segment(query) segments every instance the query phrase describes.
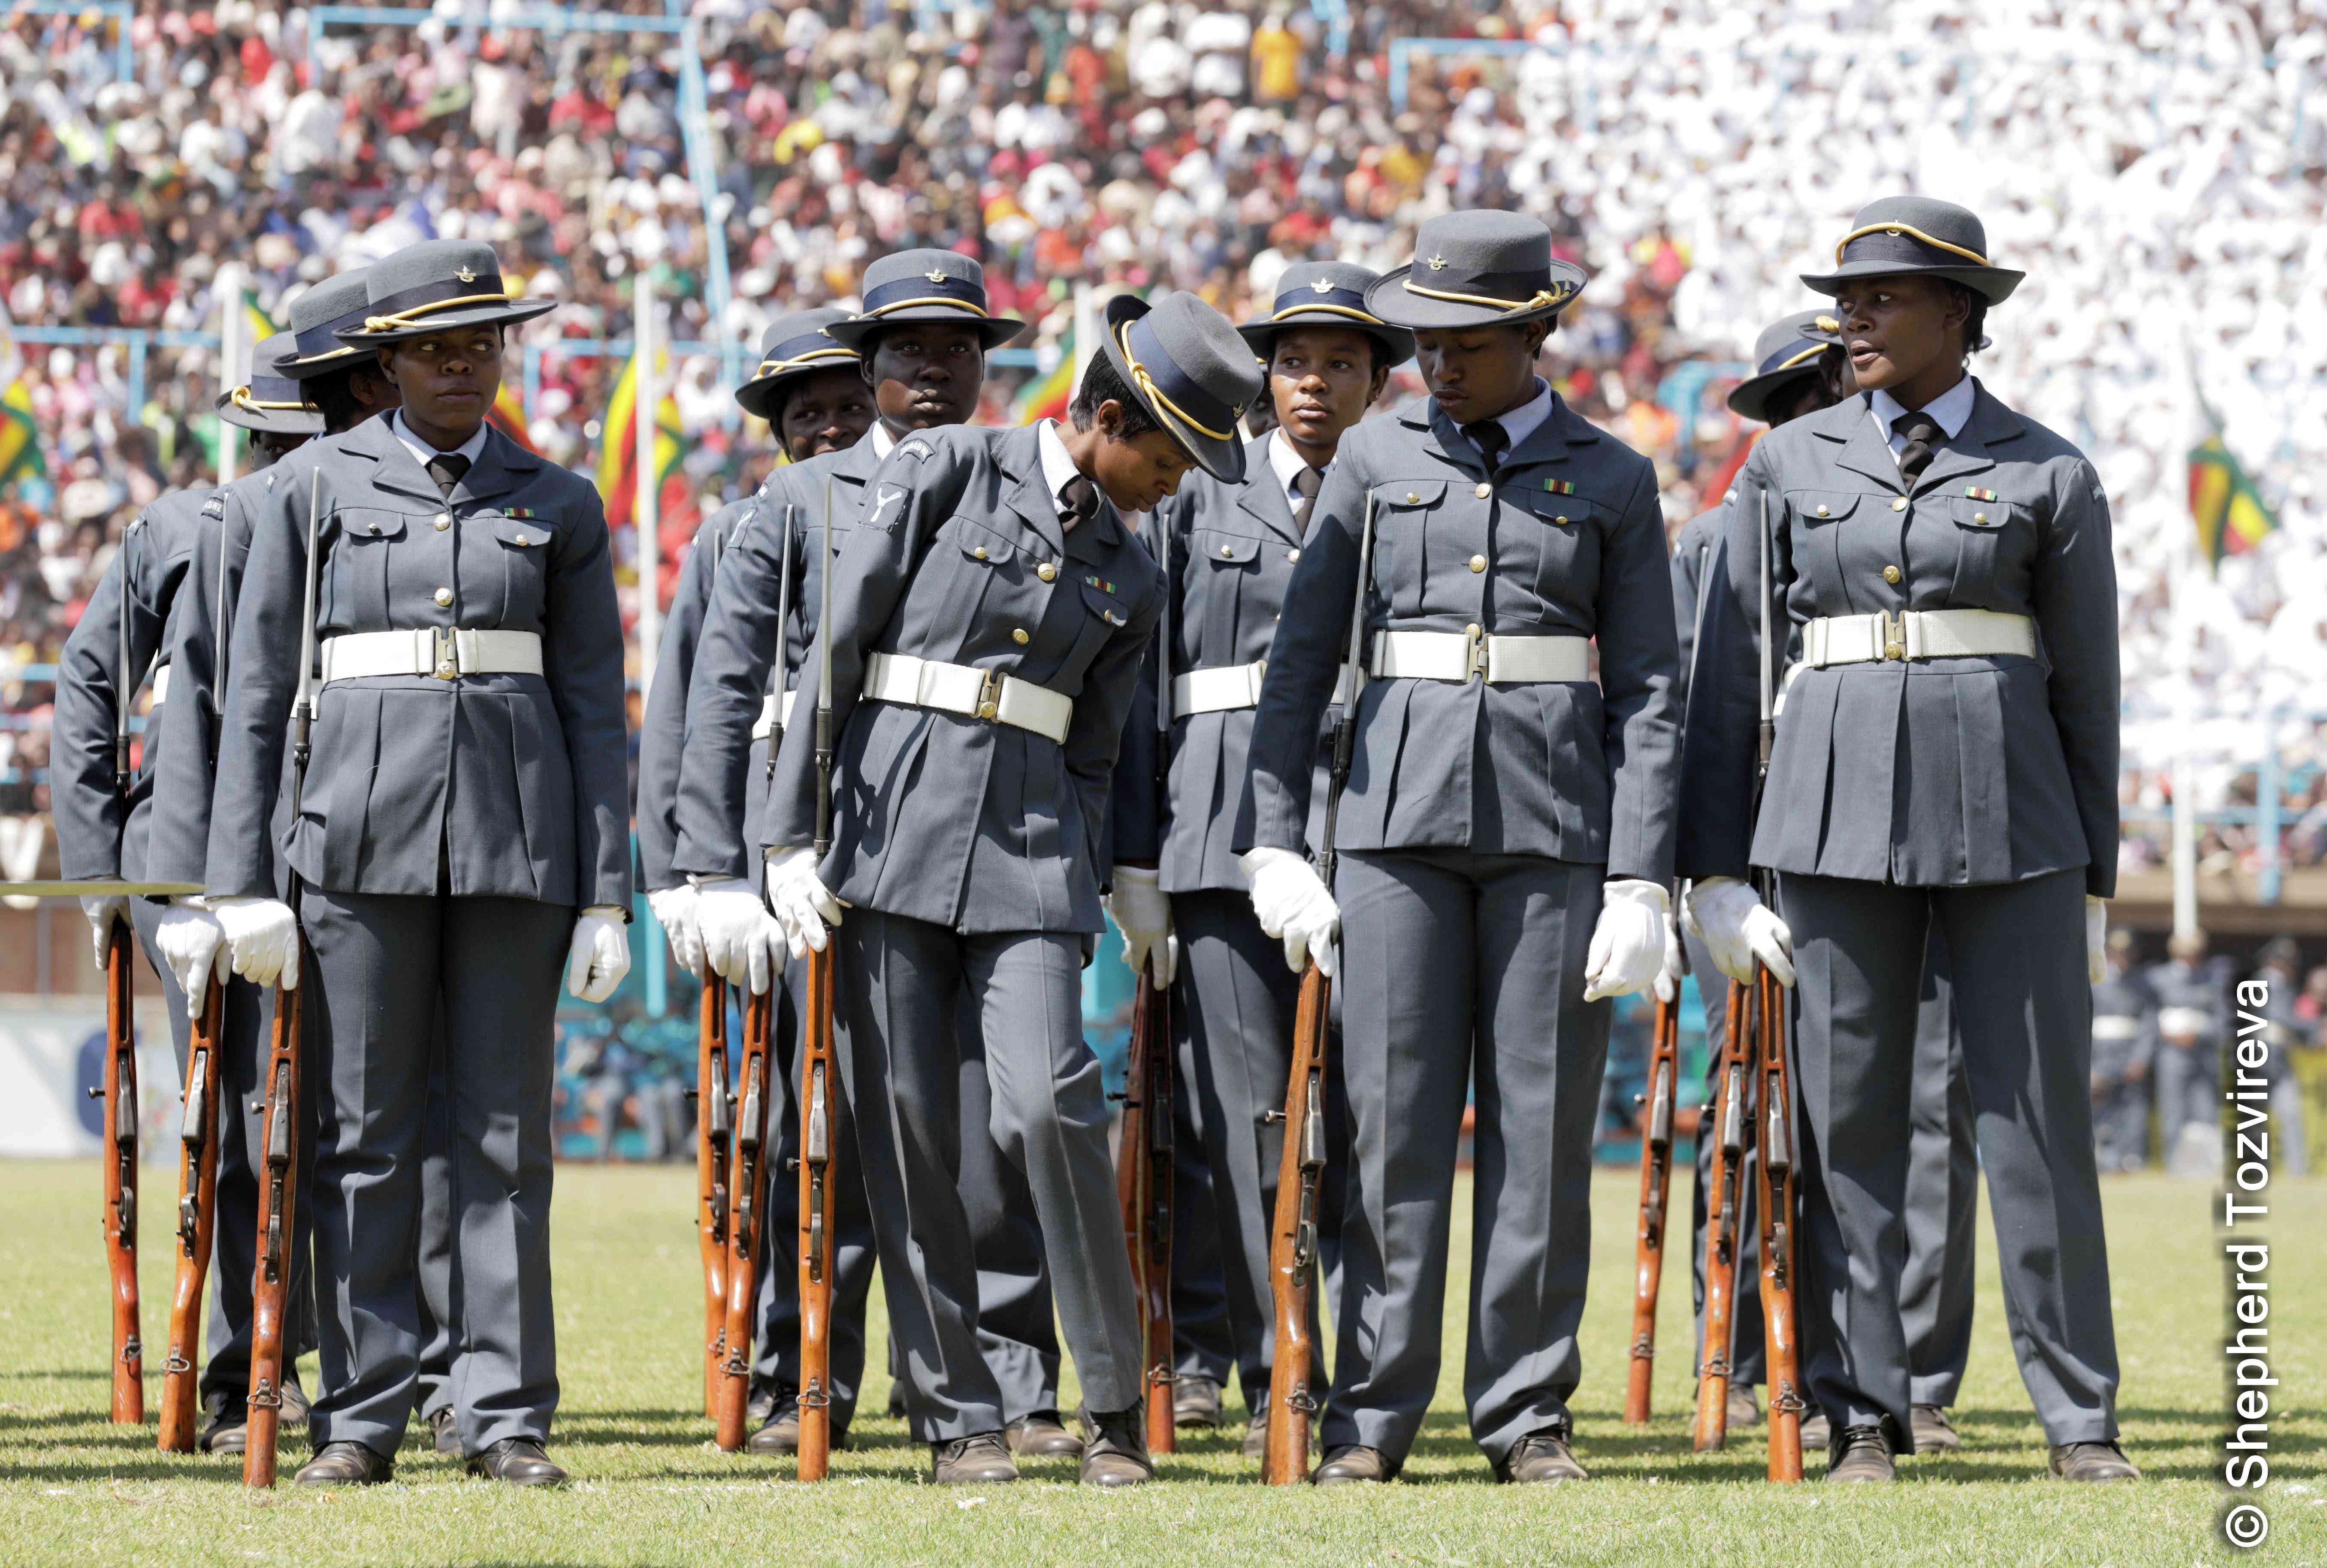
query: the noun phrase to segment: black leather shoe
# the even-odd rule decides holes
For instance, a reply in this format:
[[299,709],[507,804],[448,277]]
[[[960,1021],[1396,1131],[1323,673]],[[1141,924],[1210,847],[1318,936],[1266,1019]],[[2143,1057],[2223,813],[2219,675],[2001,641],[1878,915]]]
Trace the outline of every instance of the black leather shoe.
[[1831,1442],[1831,1428],[1827,1418],[1822,1411],[1813,1407],[1803,1414],[1800,1428],[1800,1441],[1803,1451],[1807,1453],[1829,1449]]
[[198,1439],[198,1448],[202,1453],[241,1456],[247,1450],[247,1421],[238,1417],[230,1421],[222,1416],[214,1418],[202,1429]]
[[1962,1447],[1962,1440],[1949,1420],[1944,1408],[1935,1405],[1913,1405],[1911,1410],[1911,1427],[1914,1453],[1955,1452]]
[[2138,1479],[2140,1471],[2126,1458],[2116,1441],[2076,1442],[2056,1446],[2051,1450],[2049,1467],[2051,1474],[2068,1482],[2114,1482]]
[[285,1429],[295,1428],[304,1429],[308,1425],[311,1413],[311,1402],[295,1378],[287,1380],[282,1393],[282,1402],[278,1414],[278,1427]]
[[433,1449],[437,1454],[451,1457],[459,1457],[462,1451],[455,1413],[452,1407],[447,1406],[432,1413],[427,1419],[431,1430]]
[[747,1398],[746,1415],[747,1421],[754,1429],[766,1423],[785,1400],[773,1387],[753,1385]]
[[1220,1385],[1208,1377],[1191,1376],[1177,1378],[1174,1391],[1174,1426],[1180,1430],[1219,1428],[1223,1423]]
[[1379,1450],[1359,1445],[1343,1445],[1332,1451],[1313,1474],[1312,1480],[1318,1486],[1360,1483],[1384,1483],[1395,1478],[1398,1469]]
[[765,1457],[796,1455],[799,1446],[799,1423],[798,1406],[787,1401],[782,1408],[771,1414],[747,1440],[746,1449],[750,1453]]
[[1086,1431],[1079,1477],[1082,1484],[1110,1489],[1139,1485],[1153,1479],[1154,1471],[1145,1441],[1144,1405],[1135,1405],[1124,1411],[1096,1414],[1086,1407],[1080,1416]]
[[326,1443],[295,1475],[296,1483],[304,1486],[369,1485],[384,1483],[393,1479],[393,1461],[354,1441],[340,1441]]
[[1732,1383],[1728,1388],[1726,1399],[1726,1426],[1731,1429],[1753,1427],[1762,1423],[1762,1414],[1752,1387],[1748,1385]]
[[494,1442],[483,1452],[468,1460],[466,1468],[471,1474],[522,1487],[559,1486],[568,1481],[567,1472],[547,1458],[540,1442],[528,1438],[509,1438]]
[[1019,1474],[1001,1432],[995,1431],[932,1444],[932,1483],[942,1485],[1003,1483],[1017,1481]]
[[1520,1440],[1500,1466],[1500,1479],[1510,1483],[1557,1483],[1587,1479],[1587,1473],[1572,1455],[1565,1429],[1555,1428],[1529,1435]]
[[1889,1445],[1879,1425],[1855,1425],[1843,1428],[1830,1452],[1827,1478],[1829,1482],[1857,1483],[1883,1483],[1895,1480],[1895,1470]]
[[1010,1451],[1023,1457],[1080,1457],[1085,1444],[1067,1428],[1054,1411],[1033,1414],[1009,1423],[1005,1431]]

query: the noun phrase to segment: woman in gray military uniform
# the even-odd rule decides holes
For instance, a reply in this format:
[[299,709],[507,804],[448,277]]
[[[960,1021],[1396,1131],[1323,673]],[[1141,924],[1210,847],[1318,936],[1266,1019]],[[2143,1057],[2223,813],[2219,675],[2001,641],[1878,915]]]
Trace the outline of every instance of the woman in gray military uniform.
[[[1719,565],[1729,591],[1709,600],[1689,707],[1681,853],[1693,915],[1721,972],[1743,979],[1757,956],[1798,989],[1801,1099],[1819,1180],[1807,1184],[1808,1280],[1825,1299],[1803,1314],[1811,1382],[1834,1430],[1828,1474],[1841,1479],[1889,1480],[1892,1453],[1910,1448],[1911,1377],[1899,1301],[1918,996],[1930,926],[1942,928],[2015,1347],[2059,1475],[2089,1481],[2133,1477],[2115,1442],[2117,1366],[2089,1100],[2091,991],[2100,971],[2103,905],[2116,875],[2118,665],[2107,504],[2090,463],[2069,443],[2005,406],[1966,372],[1989,307],[2008,298],[2022,274],[1991,265],[1980,220],[1963,208],[1924,198],[1889,198],[1864,208],[1812,288],[1833,296],[1862,394],[1771,433],[1737,481]],[[1722,611],[1759,602],[1765,509],[1773,602],[1799,634],[1759,821],[1749,820],[1758,707],[1752,613]],[[1782,920],[1742,880],[1749,863],[1779,871]]]
[[[1552,259],[1547,227],[1523,215],[1472,210],[1429,219],[1417,233],[1417,259],[1367,290],[1369,312],[1415,331],[1429,397],[1350,432],[1325,481],[1268,658],[1251,745],[1248,808],[1235,832],[1259,921],[1296,968],[1309,956],[1338,975],[1353,1130],[1334,1378],[1323,1423],[1320,1483],[1388,1480],[1401,1467],[1436,1387],[1457,1144],[1475,1079],[1477,1189],[1465,1390],[1473,1437],[1504,1479],[1578,1479],[1567,1403],[1583,1373],[1577,1339],[1588,1267],[1590,1155],[1613,996],[1649,986],[1661,968],[1670,875],[1676,646],[1665,538],[1652,464],[1565,408],[1534,368],[1556,314],[1584,285],[1582,271]],[[1341,886],[1329,891],[1304,857],[1319,723],[1348,649],[1365,530],[1373,533],[1354,759],[1337,824]]]
[[[418,1338],[414,1244],[428,1034],[442,1013],[453,1128],[457,1435],[474,1471],[526,1485],[565,1479],[542,1452],[557,1395],[548,1259],[554,1009],[560,970],[576,996],[602,1001],[626,971],[630,890],[621,630],[601,500],[588,484],[485,425],[502,372],[501,329],[551,307],[508,298],[490,246],[443,240],[408,247],[369,269],[369,316],[341,337],[373,350],[403,398],[400,412],[315,443],[259,509],[235,625],[207,880],[238,972],[260,985],[299,980],[302,925],[318,991],[308,1017],[309,1078],[321,1108],[313,1182],[323,1386],[313,1417],[318,1452],[300,1479],[317,1485],[384,1481],[414,1407]],[[310,764],[291,818],[285,751],[312,571],[320,691]],[[280,898],[286,875],[304,889],[298,917]]]

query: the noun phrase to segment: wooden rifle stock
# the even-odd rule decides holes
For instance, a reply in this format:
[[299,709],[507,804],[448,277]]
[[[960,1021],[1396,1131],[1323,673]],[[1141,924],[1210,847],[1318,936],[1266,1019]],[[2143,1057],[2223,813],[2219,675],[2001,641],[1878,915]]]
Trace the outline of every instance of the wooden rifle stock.
[[1307,1479],[1312,1420],[1319,1406],[1314,1392],[1314,1354],[1311,1339],[1322,1189],[1325,1165],[1325,1081],[1332,982],[1312,961],[1304,973],[1296,1003],[1294,1045],[1285,1113],[1283,1146],[1270,1239],[1270,1261],[1275,1339],[1263,1479],[1270,1485],[1297,1484]]
[[102,1086],[89,1089],[90,1097],[103,1101],[102,1138],[105,1152],[102,1228],[106,1242],[112,1305],[110,1419],[115,1423],[142,1424],[144,1409],[137,1247],[138,1108],[134,1035],[134,1003],[128,927],[126,918],[110,925],[107,948],[107,1034]]
[[1797,1316],[1795,1265],[1797,1193],[1785,990],[1764,966],[1755,966],[1753,1030],[1760,1105],[1757,1193],[1766,1372],[1770,1391],[1768,1479],[1776,1483],[1803,1479],[1800,1424],[1804,1409]]
[[705,1291],[705,1416],[715,1419],[724,1366],[726,1305],[726,1256],[729,1192],[729,1140],[732,1135],[733,1105],[728,1087],[728,1046],[726,1024],[726,987],[722,978],[706,969],[699,1005],[696,1102],[697,1228]]
[[1639,1424],[1649,1421],[1656,1325],[1670,1183],[1673,1130],[1678,1076],[1678,994],[1677,976],[1674,999],[1657,1003],[1649,1081],[1643,1119],[1633,1326],[1624,1415],[1626,1423]]
[[800,1081],[800,1115],[799,1293],[801,1318],[797,1474],[799,1480],[820,1480],[827,1475],[831,1443],[831,1315],[836,1265],[836,1170],[835,1161],[840,1099],[833,1044],[835,938],[828,937],[826,947],[808,955]]
[[1696,1451],[1717,1451],[1725,1446],[1727,1399],[1734,1332],[1735,1276],[1744,1187],[1743,1166],[1751,1134],[1750,1094],[1752,1072],[1746,1046],[1748,988],[1734,981],[1730,986],[1727,1020],[1710,1132],[1716,1140],[1707,1203],[1706,1243],[1704,1338],[1695,1429]]
[[[264,1161],[253,1288],[252,1330],[244,1479],[248,1487],[271,1488],[276,1480],[278,1429],[286,1371],[285,1344],[298,1186],[302,1066],[300,1047],[303,991],[277,986],[266,1073],[262,1133]],[[301,963],[312,972],[312,962],[301,938]]]
[[771,989],[750,995],[744,1004],[743,1052],[731,1169],[733,1193],[727,1235],[723,1376],[718,1389],[715,1442],[723,1451],[738,1451],[745,1443],[754,1315],[758,1281],[758,1252],[764,1213],[774,992]]
[[1154,985],[1145,965],[1135,978],[1135,997],[1118,1154],[1118,1197],[1140,1315],[1146,1438],[1151,1453],[1176,1451],[1174,1413],[1176,1381],[1170,1292],[1173,1246],[1173,1069],[1169,992]]
[[207,988],[203,1008],[193,1023],[182,1111],[181,1195],[178,1210],[177,1255],[161,1402],[158,1449],[165,1452],[193,1452],[199,1402],[198,1373],[204,1296],[215,1228],[220,1114],[220,1032],[226,985],[213,977]]

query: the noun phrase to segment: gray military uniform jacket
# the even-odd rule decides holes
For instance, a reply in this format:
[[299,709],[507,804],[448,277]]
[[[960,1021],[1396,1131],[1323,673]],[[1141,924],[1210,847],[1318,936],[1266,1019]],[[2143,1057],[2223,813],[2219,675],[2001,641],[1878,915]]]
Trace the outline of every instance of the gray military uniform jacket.
[[2147,1068],[2154,1062],[2159,1045],[2159,998],[2138,971],[2112,971],[2092,989],[2094,1015],[2091,1069],[2094,1078],[2119,1081],[2136,1067]]
[[159,496],[135,518],[63,649],[52,721],[51,788],[61,873],[68,878],[148,878],[148,838],[156,797],[156,770],[163,754],[161,721],[167,705],[156,705],[146,721],[138,763],[126,800],[116,787],[115,723],[119,707],[132,699],[159,655],[167,655],[169,625],[179,606],[189,568],[214,519],[208,491],[189,489]]
[[1678,647],[1678,660],[1675,693],[1676,702],[1685,710],[1691,684],[1702,599],[1700,580],[1716,553],[1727,509],[1724,503],[1699,513],[1686,523],[1675,537],[1670,568]]
[[1366,501],[1377,507],[1368,633],[1386,630],[1596,638],[1600,682],[1489,685],[1401,678],[1368,681],[1359,700],[1352,767],[1337,822],[1338,848],[1357,851],[1449,846],[1605,864],[1609,877],[1669,881],[1678,715],[1672,690],[1677,664],[1671,589],[1654,471],[1648,460],[1588,424],[1555,399],[1548,417],[1509,452],[1491,484],[1476,449],[1425,398],[1364,422],[1345,435],[1313,514],[1313,524],[1271,650],[1252,742],[1248,820],[1235,846],[1302,847],[1319,719],[1345,657]]
[[[1043,474],[1034,426],[1005,431],[950,426],[905,438],[874,475],[868,509],[835,560],[831,613],[799,682],[804,694],[818,689],[819,660],[830,659],[836,756],[833,846],[821,869],[824,882],[850,903],[974,934],[1007,931],[1099,932],[1104,927],[1098,894],[1111,867],[1107,807],[1112,771],[1141,660],[1159,611],[1162,576],[1145,548],[1103,499],[1096,517],[1066,534]],[[1074,701],[1063,743],[1017,727],[902,704],[861,701],[867,656],[880,650],[1014,674]],[[780,747],[762,835],[769,846],[808,845],[816,818],[815,725],[795,720]]]
[[[293,453],[257,514],[233,636],[207,882],[213,895],[272,893],[277,849],[304,880],[332,891],[386,894],[522,897],[558,904],[628,906],[631,901],[622,642],[602,501],[587,481],[523,449],[497,431],[448,499],[381,417]],[[300,642],[311,476],[319,471],[319,636],[422,628],[523,630],[541,636],[544,675],[383,676],[336,682],[322,691],[300,811],[277,837],[270,819],[289,792],[287,733]]]
[[[1168,668],[1161,639],[1150,645],[1126,730],[1115,788],[1115,854],[1121,862],[1160,863],[1162,886],[1167,892],[1247,889],[1233,846],[1249,821],[1245,785],[1256,707],[1173,715],[1167,792],[1157,788],[1157,682],[1197,669],[1250,664],[1267,656],[1304,543],[1285,489],[1270,463],[1268,434],[1248,444],[1246,482],[1230,485],[1198,470],[1149,518],[1143,541],[1164,566],[1170,610],[1163,621],[1170,639]],[[1321,807],[1320,776],[1313,779],[1312,800]]]
[[[783,657],[783,690],[796,691],[819,614],[825,485],[832,481],[834,549],[848,537],[864,505],[866,487],[879,464],[870,434],[849,448],[777,469],[762,485],[755,521],[732,537],[713,584],[687,697],[686,758],[678,797],[676,872],[709,876],[757,878],[756,831],[765,784],[764,754],[750,737],[771,689],[778,649]],[[778,627],[787,506],[791,509],[790,618]]]
[[[1723,555],[1725,583],[1708,607],[1688,723],[1680,870],[1688,876],[1742,875],[1747,866],[1909,885],[1995,884],[2084,866],[2089,893],[2113,892],[2117,845],[2118,660],[2108,507],[2090,463],[2071,444],[1977,388],[1972,416],[1909,490],[1863,396],[1775,429],[1753,451],[1732,493]],[[1968,608],[2033,617],[2041,654],[1874,662],[1800,669],[1787,686],[1766,788],[1774,807],[1750,824],[1758,672],[1751,607],[1759,593],[1761,506],[1766,495],[1773,539],[1772,583],[1795,629],[1815,617]]]
[[721,560],[731,542],[752,524],[767,487],[763,486],[752,496],[717,509],[699,526],[666,613],[651,690],[644,710],[640,742],[636,817],[640,871],[648,891],[675,887],[686,879],[673,865],[678,838],[678,808],[689,695],[704,625]]

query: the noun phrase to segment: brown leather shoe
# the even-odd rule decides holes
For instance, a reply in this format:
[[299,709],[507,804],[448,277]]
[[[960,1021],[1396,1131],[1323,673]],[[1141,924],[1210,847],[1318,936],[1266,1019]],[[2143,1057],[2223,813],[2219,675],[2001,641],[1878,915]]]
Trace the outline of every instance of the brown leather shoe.
[[1174,1391],[1174,1426],[1181,1430],[1218,1428],[1224,1423],[1220,1385],[1209,1377],[1190,1376],[1177,1378]]
[[1911,1407],[1911,1427],[1914,1453],[1955,1452],[1962,1447],[1962,1441],[1941,1405],[1918,1404]]
[[1726,1398],[1726,1426],[1731,1429],[1761,1425],[1762,1414],[1752,1387],[1749,1385],[1732,1383],[1728,1387]]
[[1829,1449],[1831,1441],[1831,1428],[1828,1419],[1821,1410],[1813,1407],[1803,1414],[1800,1428],[1800,1442],[1805,1453]]
[[746,1451],[765,1458],[797,1454],[799,1446],[799,1423],[798,1406],[787,1402],[781,1407],[771,1413],[746,1441]]
[[296,1483],[304,1486],[369,1485],[388,1482],[393,1478],[393,1461],[352,1440],[328,1442],[295,1475]]
[[1143,1484],[1154,1479],[1154,1467],[1146,1447],[1144,1407],[1136,1405],[1125,1411],[1098,1414],[1086,1408],[1080,1414],[1085,1432],[1079,1478],[1082,1484],[1113,1489]]
[[2056,1446],[2051,1450],[2049,1467],[2051,1474],[2068,1482],[2115,1482],[2138,1479],[2140,1472],[2124,1455],[2117,1442],[2111,1441],[2075,1442]]
[[1001,1431],[994,1431],[932,1444],[932,1483],[952,1485],[1015,1482],[1020,1477]]
[[1251,1412],[1240,1448],[1241,1456],[1249,1460],[1259,1461],[1266,1459],[1267,1423],[1267,1411],[1264,1408]]
[[567,1472],[547,1458],[540,1442],[527,1437],[499,1440],[466,1463],[470,1474],[525,1487],[560,1486],[568,1481]]
[[1396,1476],[1397,1470],[1379,1450],[1360,1445],[1342,1445],[1332,1450],[1312,1475],[1313,1483],[1321,1486],[1359,1483],[1386,1483]]
[[1830,1452],[1827,1478],[1829,1482],[1855,1483],[1883,1483],[1895,1480],[1895,1469],[1888,1443],[1880,1427],[1873,1425],[1845,1426]]
[[1500,1467],[1500,1479],[1510,1483],[1559,1483],[1586,1479],[1587,1474],[1570,1451],[1566,1428],[1553,1428],[1522,1438]]
[[247,1421],[238,1417],[230,1422],[222,1416],[214,1418],[201,1430],[198,1439],[199,1451],[210,1454],[239,1456],[246,1452],[247,1445]]
[[1009,1422],[1005,1431],[1010,1451],[1018,1456],[1044,1458],[1058,1457],[1080,1457],[1084,1451],[1084,1442],[1067,1428],[1055,1412],[1040,1412]]
[[449,1457],[459,1457],[463,1451],[457,1428],[457,1418],[453,1407],[446,1406],[431,1413],[427,1417],[433,1450],[437,1454]]

